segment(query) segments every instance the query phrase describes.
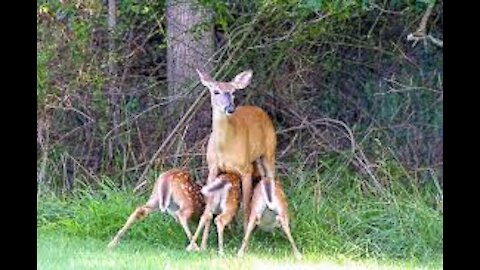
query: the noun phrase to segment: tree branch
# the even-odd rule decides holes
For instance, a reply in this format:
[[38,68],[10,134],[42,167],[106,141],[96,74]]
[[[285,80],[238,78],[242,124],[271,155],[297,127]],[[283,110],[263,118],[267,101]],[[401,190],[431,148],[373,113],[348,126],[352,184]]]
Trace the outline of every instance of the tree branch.
[[423,41],[425,42],[428,40],[434,44],[438,46],[443,48],[443,41],[439,39],[435,38],[429,34],[427,34],[426,27],[428,20],[431,15],[434,5],[435,4],[429,4],[422,18],[418,28],[416,31],[407,35],[407,40],[409,41],[413,41],[412,47],[414,47],[419,41]]

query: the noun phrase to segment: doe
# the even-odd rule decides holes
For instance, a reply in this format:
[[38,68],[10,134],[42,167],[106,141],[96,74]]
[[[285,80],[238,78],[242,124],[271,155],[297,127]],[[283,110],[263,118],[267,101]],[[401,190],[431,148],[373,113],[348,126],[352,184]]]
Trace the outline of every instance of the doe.
[[212,112],[212,131],[208,141],[207,150],[207,160],[209,172],[207,181],[209,185],[221,172],[231,172],[239,174],[242,179],[242,200],[244,216],[244,227],[245,229],[250,209],[250,203],[252,195],[252,174],[254,170],[255,162],[260,162],[265,170],[267,178],[275,179],[275,156],[277,140],[274,127],[271,119],[265,111],[256,106],[241,106],[235,107],[234,100],[234,94],[237,90],[244,89],[250,84],[253,73],[250,69],[240,73],[230,82],[215,81],[207,73],[197,70],[202,84],[208,88],[210,92]]

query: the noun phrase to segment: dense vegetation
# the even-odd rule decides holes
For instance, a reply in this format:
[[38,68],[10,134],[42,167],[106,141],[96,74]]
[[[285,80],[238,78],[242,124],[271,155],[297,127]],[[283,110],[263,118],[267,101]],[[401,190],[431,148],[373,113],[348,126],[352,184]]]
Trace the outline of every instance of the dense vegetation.
[[[442,215],[436,210],[435,201],[431,199],[436,192],[434,185],[419,192],[414,186],[396,185],[390,189],[391,195],[385,199],[363,193],[361,180],[358,175],[348,170],[338,168],[332,159],[328,162],[336,169],[319,173],[302,171],[298,163],[292,169],[297,172],[290,177],[284,179],[290,203],[292,233],[307,262],[316,263],[333,260],[337,263],[369,261],[373,260],[381,264],[403,265],[403,270],[409,264],[416,267],[432,266],[439,267],[442,263],[443,235],[443,224]],[[48,196],[39,201],[37,219],[38,233],[41,243],[40,249],[42,254],[52,247],[50,243],[52,235],[71,242],[75,253],[83,254],[84,244],[78,245],[74,243],[85,238],[90,239],[94,245],[94,256],[103,257],[107,244],[136,206],[145,202],[146,197],[132,196],[131,191],[118,189],[113,181],[107,179],[104,185],[95,191],[87,188],[79,190],[67,198]],[[154,261],[161,263],[177,261],[184,269],[190,259],[199,257],[184,255],[187,241],[182,228],[170,217],[156,212],[129,230],[119,246],[119,252],[135,261],[143,262],[144,252],[150,253],[153,249],[159,251]],[[278,260],[289,260],[293,257],[289,243],[279,230],[274,234],[255,229],[248,254]],[[225,248],[227,256],[233,256],[240,246],[242,238],[242,221],[238,218],[230,230],[226,229],[225,240]],[[214,258],[217,241],[216,233],[212,233],[209,242],[209,252],[200,259]],[[44,263],[51,262],[51,257],[42,256],[38,259]],[[62,258],[61,263],[67,263],[72,258]],[[207,265],[210,263],[202,260],[201,265]],[[64,257],[59,254],[54,255],[59,258]],[[139,251],[138,256],[133,254]]]

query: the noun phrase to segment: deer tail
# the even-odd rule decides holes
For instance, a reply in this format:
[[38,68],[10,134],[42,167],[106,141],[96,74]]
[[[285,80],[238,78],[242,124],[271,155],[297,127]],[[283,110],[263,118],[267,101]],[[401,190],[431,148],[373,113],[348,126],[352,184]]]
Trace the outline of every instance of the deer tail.
[[160,176],[161,180],[158,191],[159,192],[158,196],[159,200],[159,207],[161,211],[161,212],[165,212],[170,202],[171,198],[171,192],[172,194],[171,187],[171,182],[169,178],[165,175],[161,175],[163,176]]
[[229,186],[229,183],[223,179],[220,179],[216,178],[218,179],[212,182],[212,183],[205,186],[201,189],[202,194],[206,195],[210,195],[215,193],[223,189],[228,186]]
[[261,181],[262,189],[262,193],[268,208],[273,209],[274,206],[273,201],[273,197],[275,190],[275,182],[270,178],[266,178],[266,177]]

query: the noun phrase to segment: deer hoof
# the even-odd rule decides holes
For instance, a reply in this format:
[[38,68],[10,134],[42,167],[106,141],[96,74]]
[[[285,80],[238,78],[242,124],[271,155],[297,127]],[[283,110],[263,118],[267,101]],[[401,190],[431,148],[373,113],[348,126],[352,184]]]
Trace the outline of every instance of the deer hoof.
[[301,260],[303,257],[301,253],[297,252],[295,252],[294,255],[297,260]]
[[112,250],[116,248],[118,244],[119,243],[115,241],[111,241],[108,245],[107,248],[110,250]]
[[200,250],[198,246],[199,245],[194,244],[196,243],[192,243],[188,246],[187,246],[186,250],[189,251],[195,251],[195,252]]
[[244,250],[242,249],[238,251],[237,256],[238,257],[243,257],[244,255]]

